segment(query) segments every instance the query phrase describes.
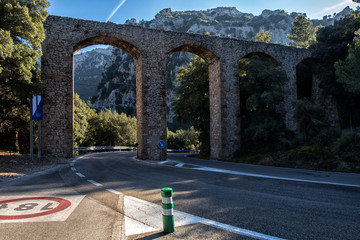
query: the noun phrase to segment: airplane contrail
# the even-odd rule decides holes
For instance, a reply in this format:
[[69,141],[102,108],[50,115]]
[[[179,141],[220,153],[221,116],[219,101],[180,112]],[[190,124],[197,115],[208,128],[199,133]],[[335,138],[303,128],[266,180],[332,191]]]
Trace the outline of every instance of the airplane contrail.
[[106,22],[108,22],[118,10],[126,1],[127,0],[122,0],[118,5],[112,12],[107,19]]
[[344,0],[339,3],[331,6],[324,9],[318,13],[319,15],[322,14],[328,13],[330,11],[337,9],[341,7],[345,7],[345,6],[353,4],[352,0]]

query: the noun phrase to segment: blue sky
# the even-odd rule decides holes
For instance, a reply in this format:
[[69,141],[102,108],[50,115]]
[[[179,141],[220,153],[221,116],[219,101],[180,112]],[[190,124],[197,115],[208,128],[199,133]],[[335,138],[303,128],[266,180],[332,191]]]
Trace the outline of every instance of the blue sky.
[[170,8],[175,11],[196,10],[204,10],[212,8],[228,6],[235,7],[240,11],[259,15],[265,9],[275,10],[280,9],[284,10],[289,13],[296,12],[307,13],[307,16],[313,19],[320,19],[325,15],[329,15],[340,11],[348,5],[354,9],[359,5],[349,0],[49,0],[51,5],[48,10],[50,14],[55,15],[99,21],[104,21],[109,20],[113,22],[122,24],[128,19],[132,18],[148,20],[153,19],[156,14],[161,10],[165,8]]

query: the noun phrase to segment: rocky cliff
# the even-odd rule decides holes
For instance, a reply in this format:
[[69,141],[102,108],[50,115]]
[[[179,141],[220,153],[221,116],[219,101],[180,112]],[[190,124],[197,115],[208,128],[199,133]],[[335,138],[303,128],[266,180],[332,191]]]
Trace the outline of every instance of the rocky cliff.
[[[228,7],[221,7],[202,11],[186,11],[182,12],[165,9],[159,12],[153,20],[147,21],[142,20],[139,22],[135,19],[127,20],[125,24],[137,25],[149,28],[192,33],[213,35],[246,40],[254,40],[254,36],[262,30],[268,31],[272,33],[271,43],[287,45],[291,42],[286,35],[291,33],[292,22],[299,13],[287,13],[282,10],[265,10],[258,16],[254,16],[253,14],[243,13],[234,8]],[[96,49],[92,51],[75,55],[75,90],[84,100],[92,96],[93,107],[99,110],[109,108],[135,116],[136,111],[135,106],[135,60],[125,52],[119,49],[110,47],[107,49]],[[175,90],[176,86],[174,82],[178,68],[188,64],[193,55],[189,53],[175,53],[167,57],[167,91],[168,121],[170,126],[177,125],[174,113],[171,109],[171,100],[175,97]],[[320,25],[327,26],[350,13],[351,9],[348,7],[341,12],[330,16],[325,16],[320,20],[313,20],[314,26]]]

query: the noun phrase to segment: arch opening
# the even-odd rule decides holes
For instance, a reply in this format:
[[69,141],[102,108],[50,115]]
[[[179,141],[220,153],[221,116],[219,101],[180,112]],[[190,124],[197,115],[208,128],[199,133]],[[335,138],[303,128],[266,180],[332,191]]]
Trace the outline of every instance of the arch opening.
[[286,141],[284,141],[287,137],[288,132],[286,128],[286,122],[285,98],[284,87],[289,80],[286,73],[275,59],[264,53],[253,52],[244,56],[239,62],[239,81],[240,103],[240,115],[241,123],[240,127],[241,135],[241,141],[240,152],[243,154],[255,154],[268,152],[276,150],[280,150],[286,146]]
[[[73,61],[73,89],[76,93],[82,90],[78,83],[81,82],[83,87],[91,81],[96,82],[89,88],[95,88],[96,94],[88,98],[74,95],[73,117],[74,121],[73,128],[73,136],[74,146],[136,146],[138,136],[136,114],[136,61],[132,56],[140,57],[139,51],[130,44],[119,41],[115,42],[114,38],[95,37],[91,39],[87,39],[78,43],[74,48]],[[79,70],[81,63],[85,69],[82,74]],[[101,49],[97,48],[101,44]],[[127,52],[124,50],[130,50],[131,52]]]
[[[185,134],[194,141],[190,144],[192,149],[197,148],[201,145],[200,150],[204,157],[219,158],[221,153],[220,126],[221,113],[219,109],[220,105],[220,60],[216,55],[204,47],[193,44],[187,44],[175,48],[167,53],[167,72],[171,72],[167,76],[167,83],[171,79],[175,79],[174,71],[180,74],[174,89],[167,88],[167,101],[174,102],[173,107],[180,106],[184,107],[182,117],[184,118],[186,111],[191,112],[195,117],[177,126],[186,130]],[[168,141],[174,141],[174,133],[168,133]],[[182,58],[179,64],[174,64],[173,58]],[[169,67],[175,70],[169,71]],[[178,102],[181,98],[183,102]],[[176,131],[176,128],[171,128]]]

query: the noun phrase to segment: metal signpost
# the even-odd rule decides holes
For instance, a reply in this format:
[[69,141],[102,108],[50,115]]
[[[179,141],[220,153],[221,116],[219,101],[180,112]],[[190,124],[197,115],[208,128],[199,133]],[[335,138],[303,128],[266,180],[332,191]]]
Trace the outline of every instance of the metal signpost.
[[32,100],[31,101],[31,110],[30,129],[30,159],[33,160],[33,120],[37,120],[38,122],[38,157],[40,160],[41,156],[41,149],[40,144],[41,146],[41,120],[43,120],[43,103],[42,96],[33,96]]
[[166,145],[164,141],[162,140],[161,139],[158,143],[158,147],[160,150],[160,158],[162,162],[162,153],[164,147],[165,149],[165,145]]

